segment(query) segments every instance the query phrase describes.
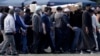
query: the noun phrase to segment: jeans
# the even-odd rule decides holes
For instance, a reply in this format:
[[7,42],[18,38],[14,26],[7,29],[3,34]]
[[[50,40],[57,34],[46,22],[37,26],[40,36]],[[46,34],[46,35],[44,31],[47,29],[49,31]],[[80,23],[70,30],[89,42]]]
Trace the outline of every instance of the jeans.
[[97,32],[97,36],[98,46],[100,52],[100,32],[98,30]]
[[54,52],[55,50],[55,31],[51,31],[50,34],[50,36],[53,48],[54,48]]
[[56,51],[61,51],[60,47],[61,48],[62,47],[62,43],[63,39],[62,30],[59,28],[55,28],[55,39]]
[[74,30],[75,34],[73,35],[75,36],[72,44],[72,50],[76,50],[77,46],[78,46],[78,42],[80,37],[81,31],[81,29],[77,27],[75,27]]
[[14,37],[15,40],[16,48],[18,52],[21,51],[22,48],[21,43],[21,33],[18,33],[18,31],[15,35],[15,39]]
[[71,32],[71,29],[67,28],[62,31],[63,33],[62,37],[63,37],[62,45],[60,46],[62,46],[62,50],[65,52],[70,50],[71,46],[71,36],[69,36],[74,34]]
[[27,53],[28,51],[27,41],[26,34],[21,36],[21,41],[22,49],[21,49],[23,53]]

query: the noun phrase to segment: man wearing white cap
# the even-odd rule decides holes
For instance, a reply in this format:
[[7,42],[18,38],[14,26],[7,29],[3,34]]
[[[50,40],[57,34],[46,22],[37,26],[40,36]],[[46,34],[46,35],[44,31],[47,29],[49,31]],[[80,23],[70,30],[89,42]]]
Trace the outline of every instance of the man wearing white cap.
[[9,12],[7,16],[4,21],[4,29],[6,41],[5,39],[4,41],[3,45],[4,44],[0,51],[0,54],[5,54],[5,50],[7,49],[9,45],[13,48],[10,49],[12,50],[11,53],[12,55],[16,55],[17,54],[15,46],[14,36],[15,32],[16,34],[15,23],[13,15],[14,11],[13,10],[9,10]]

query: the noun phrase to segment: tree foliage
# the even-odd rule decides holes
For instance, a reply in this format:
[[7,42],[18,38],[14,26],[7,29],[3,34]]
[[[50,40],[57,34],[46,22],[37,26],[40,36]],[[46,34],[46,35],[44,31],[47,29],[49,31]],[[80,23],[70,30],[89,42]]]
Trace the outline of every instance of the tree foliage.
[[100,3],[100,0],[92,0],[90,1],[96,1],[94,2]]

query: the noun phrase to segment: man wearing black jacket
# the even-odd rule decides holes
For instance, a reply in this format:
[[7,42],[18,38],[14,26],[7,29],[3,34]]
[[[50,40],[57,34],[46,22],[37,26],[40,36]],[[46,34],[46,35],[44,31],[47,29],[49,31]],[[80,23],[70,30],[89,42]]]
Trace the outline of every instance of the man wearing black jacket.
[[86,50],[84,51],[89,50],[89,52],[94,50],[96,46],[93,34],[93,30],[92,23],[92,17],[91,19],[92,15],[91,17],[91,12],[93,12],[91,9],[91,7],[89,3],[86,7],[86,9],[83,13],[82,18],[82,27],[84,35],[83,39],[84,43],[83,47],[84,45],[83,49]]

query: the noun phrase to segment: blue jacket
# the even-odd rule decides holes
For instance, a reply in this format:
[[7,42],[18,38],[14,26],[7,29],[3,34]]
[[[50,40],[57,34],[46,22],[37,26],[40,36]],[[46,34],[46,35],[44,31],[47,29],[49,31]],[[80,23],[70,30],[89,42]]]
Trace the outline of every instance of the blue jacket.
[[44,23],[45,24],[46,32],[50,32],[51,23],[49,19],[49,16],[45,14],[43,14],[42,17],[42,23]]
[[20,32],[18,31],[22,28],[26,30],[27,28],[22,22],[20,19],[19,15],[15,14],[14,16],[15,18],[15,22],[16,32]]

